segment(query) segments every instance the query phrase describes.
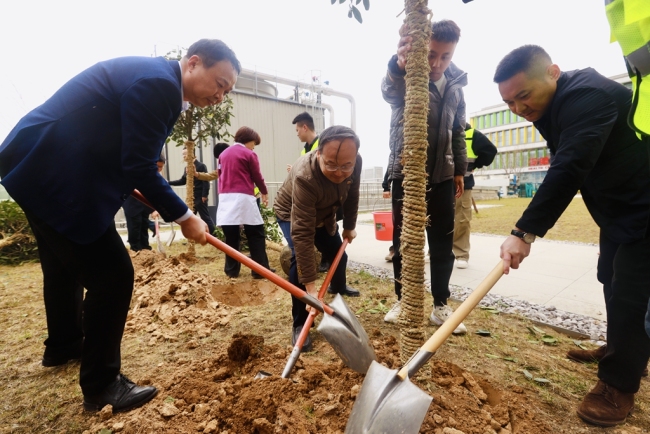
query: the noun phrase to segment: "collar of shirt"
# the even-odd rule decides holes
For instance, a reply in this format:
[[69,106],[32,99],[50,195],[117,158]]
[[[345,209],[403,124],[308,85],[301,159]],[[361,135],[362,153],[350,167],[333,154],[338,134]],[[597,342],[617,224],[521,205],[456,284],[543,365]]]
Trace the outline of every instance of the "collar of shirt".
[[[181,93],[182,103],[181,112],[182,112],[186,111],[189,107],[189,102],[183,100],[183,88],[182,77],[181,79],[181,84],[180,82],[181,88]],[[181,70],[181,78],[183,70],[181,61],[179,59],[179,67]]]

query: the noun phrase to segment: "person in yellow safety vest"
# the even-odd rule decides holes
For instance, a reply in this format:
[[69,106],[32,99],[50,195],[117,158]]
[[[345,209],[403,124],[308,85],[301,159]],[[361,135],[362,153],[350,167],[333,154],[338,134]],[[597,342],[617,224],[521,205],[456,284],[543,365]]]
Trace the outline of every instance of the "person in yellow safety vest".
[[610,25],[612,42],[618,41],[624,55],[629,75],[632,81],[633,99],[628,121],[630,126],[640,138],[650,136],[650,4],[649,0],[605,0],[606,14]]
[[460,269],[468,268],[470,246],[470,235],[472,215],[472,206],[473,202],[472,193],[472,189],[475,184],[474,178],[472,173],[474,169],[490,165],[494,159],[497,152],[497,148],[484,134],[467,124],[465,131],[465,137],[468,161],[468,165],[464,180],[464,191],[460,198],[456,199],[454,227],[453,252],[456,259],[456,267]]
[[[302,112],[293,119],[292,123],[295,127],[298,138],[305,143],[300,153],[301,157],[307,153],[318,149],[319,141],[319,137],[315,130],[315,126],[313,118],[308,112]],[[320,263],[318,271],[322,273],[329,271],[330,264],[323,258]],[[342,219],[342,207],[337,212],[337,221]],[[287,172],[290,172],[292,165],[287,165]]]

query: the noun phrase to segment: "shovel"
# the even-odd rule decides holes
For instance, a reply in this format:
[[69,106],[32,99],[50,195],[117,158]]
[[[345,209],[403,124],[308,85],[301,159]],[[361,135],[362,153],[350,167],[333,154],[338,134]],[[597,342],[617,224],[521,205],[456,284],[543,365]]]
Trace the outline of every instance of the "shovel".
[[428,340],[422,347],[418,349],[400,371],[389,369],[373,361],[367,373],[361,389],[353,407],[345,430],[345,434],[369,434],[392,433],[417,434],[429,408],[432,398],[409,380],[433,355],[442,344],[490,290],[503,274],[503,262],[501,261],[457,309]]
[[170,222],[171,232],[169,238],[166,243],[167,247],[171,246],[176,234],[176,232],[174,228],[174,223],[172,222]]
[[159,220],[157,216],[154,220],[155,224],[155,230],[156,236],[155,234],[157,245],[157,251],[164,254],[165,250],[161,242],[160,238],[159,225]]
[[[317,315],[317,311],[311,310],[309,315],[296,342],[282,374],[282,378],[288,378],[299,357],[300,353],[316,315]],[[318,299],[322,300],[326,290],[331,281],[348,243],[348,239],[346,237],[341,245],[337,254],[331,264],[327,274],[318,294]]]
[[[206,233],[207,242],[272,282],[303,302],[324,314],[317,329],[330,344],[342,360],[344,364],[359,373],[366,373],[370,365],[376,358],[366,333],[354,314],[347,305],[339,293],[329,305],[328,305],[302,290],[216,238],[212,235]],[[153,208],[139,191],[133,190],[132,195],[146,205]]]

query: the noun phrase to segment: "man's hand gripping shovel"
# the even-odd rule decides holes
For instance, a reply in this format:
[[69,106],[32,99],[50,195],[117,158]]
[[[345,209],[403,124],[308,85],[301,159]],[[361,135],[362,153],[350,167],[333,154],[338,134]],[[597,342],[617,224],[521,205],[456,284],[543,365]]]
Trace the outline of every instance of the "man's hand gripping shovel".
[[433,398],[416,386],[409,380],[433,355],[437,350],[489,291],[503,274],[503,261],[499,263],[447,320],[438,329],[421,348],[417,350],[406,364],[400,371],[391,370],[376,362],[372,363],[367,373],[359,394],[354,404],[345,430],[345,434],[369,434],[390,433],[417,434]]
[[[210,234],[206,234],[207,242],[269,280],[306,304],[324,314],[317,329],[322,336],[328,341],[345,365],[360,373],[366,373],[370,365],[376,358],[366,333],[354,314],[349,308],[339,293],[329,305],[328,305],[302,290],[216,238]],[[134,190],[132,196],[149,206],[154,208],[142,195],[139,191]]]

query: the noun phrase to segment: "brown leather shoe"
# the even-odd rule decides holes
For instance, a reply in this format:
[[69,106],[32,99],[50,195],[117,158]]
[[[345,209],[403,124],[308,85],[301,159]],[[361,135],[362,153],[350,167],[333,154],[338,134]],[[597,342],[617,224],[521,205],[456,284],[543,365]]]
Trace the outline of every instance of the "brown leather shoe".
[[595,387],[587,394],[578,408],[577,413],[579,417],[589,424],[605,427],[613,426],[624,423],[628,415],[632,413],[634,406],[634,394],[622,392],[604,382],[599,380]]
[[[568,351],[566,357],[569,359],[582,363],[598,363],[605,355],[607,351],[607,345],[605,344],[598,348],[593,350],[572,350]],[[647,366],[643,371],[641,375],[644,377],[648,377],[648,371]]]
[[607,345],[605,344],[596,349],[592,350],[572,350],[568,351],[566,356],[570,359],[582,363],[597,363],[606,355],[607,351]]

